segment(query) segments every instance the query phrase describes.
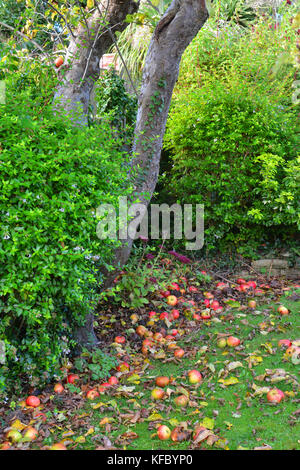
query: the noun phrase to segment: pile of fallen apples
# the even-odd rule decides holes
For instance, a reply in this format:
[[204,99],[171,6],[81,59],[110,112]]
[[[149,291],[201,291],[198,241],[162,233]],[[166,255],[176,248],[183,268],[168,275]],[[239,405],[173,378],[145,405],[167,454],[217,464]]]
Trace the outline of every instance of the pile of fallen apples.
[[[148,313],[148,327],[138,324],[139,318],[137,314],[132,314],[130,318],[132,323],[135,327],[135,333],[141,338],[141,353],[145,356],[152,354],[154,358],[158,350],[165,349],[168,353],[173,354],[175,360],[179,360],[185,355],[185,351],[177,343],[185,331],[179,328],[172,328],[172,323],[180,319],[181,315],[196,321],[210,320],[216,314],[222,312],[224,307],[215,299],[213,294],[209,292],[203,292],[203,306],[199,306],[194,300],[188,300],[183,297],[187,293],[198,293],[198,287],[190,286],[185,289],[181,288],[177,282],[173,282],[166,291],[157,291],[157,296],[165,307],[165,311],[159,313],[153,310]],[[16,419],[5,433],[5,440],[0,447],[1,450],[6,450],[15,444],[34,441],[38,436],[38,430],[30,424],[26,426]],[[120,375],[131,372],[130,364],[123,359],[116,368],[116,375],[111,375],[107,381],[95,386],[86,392],[86,399],[94,400],[111,389],[118,387]],[[160,425],[157,429],[157,436],[161,441],[170,439],[174,441],[182,440],[188,435],[177,427],[172,430],[167,425]],[[164,399],[169,394],[165,389],[173,381],[166,376],[158,376],[155,381],[155,387],[151,392],[151,398],[155,401]],[[46,415],[39,410],[41,403],[37,396],[30,395],[20,405],[33,410],[33,418],[39,418],[46,421]],[[285,348],[285,357],[300,357],[300,340],[293,341],[283,339],[278,342],[279,347]],[[265,291],[258,289],[255,281],[247,281],[238,278],[235,289],[240,292],[251,292],[251,294],[259,295]],[[219,338],[216,345],[220,348],[230,347],[234,348],[239,346],[241,341],[236,337],[223,334]],[[266,397],[269,403],[279,403],[286,396],[280,389],[274,388],[267,393]],[[188,382],[192,385],[199,386],[203,380],[202,374],[194,368],[187,373]],[[186,407],[189,402],[188,393],[179,395],[174,398],[174,404],[178,407]],[[77,374],[67,372],[66,384],[75,384],[80,378]],[[206,431],[204,427],[199,426],[189,435],[195,442],[199,437],[199,433]],[[114,344],[118,346],[126,345],[126,336],[119,335],[114,338]],[[60,383],[56,383],[53,389],[56,394],[62,394],[66,388]],[[289,311],[284,305],[280,305],[276,311],[283,316],[288,315]],[[48,448],[52,450],[67,450],[63,443],[57,443]],[[228,284],[219,281],[215,288],[222,290],[227,288]],[[257,305],[255,300],[248,300],[248,308],[256,309]],[[161,323],[165,325],[153,332],[150,328]],[[210,438],[215,439],[214,435],[210,432]],[[122,353],[116,353],[117,356],[122,357]],[[187,278],[181,278],[186,284]]]

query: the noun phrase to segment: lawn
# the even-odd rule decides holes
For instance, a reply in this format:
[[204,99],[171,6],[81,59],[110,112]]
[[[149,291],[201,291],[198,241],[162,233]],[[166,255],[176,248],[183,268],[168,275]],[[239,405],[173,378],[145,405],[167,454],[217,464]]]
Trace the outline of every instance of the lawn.
[[[102,328],[108,332],[104,350],[112,357],[117,357],[120,364],[125,361],[130,365],[130,370],[111,370],[109,374],[118,377],[118,384],[110,387],[91,400],[85,398],[89,389],[99,390],[100,383],[105,381],[94,380],[90,374],[71,368],[81,378],[73,384],[64,385],[64,391],[59,394],[53,393],[53,383],[43,390],[32,392],[40,397],[41,405],[36,409],[24,405],[24,397],[12,400],[2,412],[3,433],[12,428],[20,430],[22,437],[20,441],[9,448],[47,449],[57,442],[69,449],[125,449],[129,450],[164,449],[242,449],[269,448],[278,450],[299,449],[299,386],[298,377],[299,355],[299,335],[300,290],[297,284],[269,280],[269,284],[260,282],[260,286],[240,290],[234,278],[224,286],[214,281],[203,283],[192,275],[192,270],[184,270],[188,277],[176,276],[181,291],[171,291],[178,299],[179,318],[169,322],[171,308],[159,293],[149,294],[150,305],[133,311],[120,307],[114,314],[103,315],[109,304],[103,303],[97,318]],[[174,340],[165,338],[161,341],[154,341],[142,354],[141,349],[144,338],[136,334],[137,325],[144,325],[150,337],[159,331],[165,336],[176,329]],[[195,319],[192,315],[203,310],[202,302],[211,295],[220,302],[221,309],[209,309],[211,319]],[[170,379],[162,399],[154,400],[151,393],[156,386],[155,381],[158,376],[166,376]],[[267,392],[275,387],[284,392],[284,397],[278,404],[267,401]],[[170,439],[160,440],[156,430],[164,424],[173,432]],[[29,425],[38,430],[38,438],[27,443],[24,435]],[[190,384],[187,371],[194,369],[201,373],[201,383]],[[156,306],[156,312],[169,311],[169,320],[159,320],[159,313],[149,319],[150,306]],[[226,342],[229,335],[241,340],[237,347],[228,346]],[[187,404],[182,407],[175,404],[175,397],[183,395],[187,397]],[[124,344],[115,343],[114,335],[123,333],[126,340]],[[278,314],[279,304],[289,309],[287,316]],[[174,358],[174,351],[180,348],[184,350],[183,358]],[[293,343],[292,348],[277,343],[284,338]],[[255,309],[248,306],[249,299],[256,301]],[[218,342],[225,337],[225,347]],[[7,441],[3,434],[2,441]]]

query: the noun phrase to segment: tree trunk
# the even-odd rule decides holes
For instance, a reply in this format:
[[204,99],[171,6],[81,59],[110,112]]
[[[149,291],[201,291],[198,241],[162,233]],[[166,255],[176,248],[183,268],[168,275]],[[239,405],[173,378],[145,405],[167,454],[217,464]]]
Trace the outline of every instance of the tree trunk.
[[86,24],[80,25],[71,40],[66,55],[64,64],[60,67],[60,74],[61,82],[55,91],[53,107],[55,112],[62,113],[72,117],[73,121],[79,125],[86,125],[87,121],[90,98],[95,82],[99,78],[100,70],[100,60],[103,55],[114,42],[114,33],[117,31],[123,31],[127,26],[125,19],[127,15],[136,12],[139,6],[139,1],[133,0],[103,0],[91,17],[86,20]]
[[[135,180],[135,194],[143,204],[148,205],[152,196],[158,179],[160,158],[164,133],[174,86],[178,77],[180,63],[183,52],[202,27],[208,18],[208,13],[204,0],[173,0],[171,5],[158,23],[151,40],[145,64],[140,92],[133,150],[132,168],[139,168],[138,174]],[[92,39],[101,30],[102,34],[97,41],[89,40],[87,31],[81,26],[75,41],[71,42],[67,55],[71,63],[67,67],[65,76],[55,95],[55,108],[72,113],[80,103],[79,118],[75,119],[77,123],[86,124],[89,101],[94,82],[99,77],[99,63],[102,55],[112,43],[111,36],[98,25],[101,18],[98,11],[89,21],[89,27],[92,32]],[[108,16],[111,27],[115,25],[119,31],[125,28],[123,23],[126,14],[136,10],[136,3],[131,0],[110,0]],[[76,333],[76,337],[80,345],[91,346],[96,344],[96,338],[93,329],[93,318],[89,315],[85,327],[80,328]],[[133,238],[127,238],[120,249],[115,253],[115,266],[121,266],[125,264],[130,254]],[[117,24],[122,21],[122,25]]]
[[[159,173],[159,165],[164,134],[173,90],[179,74],[179,67],[182,55],[186,48],[202,27],[208,18],[208,13],[204,0],[174,0],[171,5],[157,25],[150,43],[144,67],[138,106],[138,111],[135,132],[132,166],[140,169],[135,182],[135,194],[142,204],[148,205],[155,189]],[[125,264],[130,254],[133,238],[128,238],[116,255],[116,264],[121,265]]]

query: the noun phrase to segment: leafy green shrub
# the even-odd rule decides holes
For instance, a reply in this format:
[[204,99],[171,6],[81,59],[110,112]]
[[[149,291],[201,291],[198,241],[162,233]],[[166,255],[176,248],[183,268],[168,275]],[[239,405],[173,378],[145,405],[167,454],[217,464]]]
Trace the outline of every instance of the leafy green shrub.
[[73,346],[72,333],[77,326],[82,324],[87,314],[93,310],[99,296],[103,267],[109,269],[116,241],[99,240],[96,235],[96,208],[105,202],[116,205],[118,196],[128,194],[126,179],[127,160],[124,154],[119,151],[120,143],[114,136],[107,122],[102,121],[101,125],[83,129],[75,129],[65,120],[53,117],[48,103],[39,102],[40,96],[35,99],[32,88],[18,84],[21,76],[16,75],[12,82],[7,81],[6,105],[1,105],[0,126],[0,212],[1,216],[0,243],[0,339],[5,345],[5,361],[0,373],[0,389],[17,383],[17,377],[25,375],[30,382],[34,382],[36,377],[50,378],[58,367],[60,358],[68,353]]
[[[205,222],[205,246],[207,250],[214,247],[225,248],[231,243],[246,254],[265,239],[294,236],[300,226],[299,211],[299,158],[297,154],[297,121],[291,98],[294,75],[293,65],[285,61],[278,67],[278,59],[284,49],[287,54],[293,46],[293,40],[284,39],[285,34],[295,35],[287,21],[281,25],[287,30],[274,31],[261,23],[252,31],[238,36],[235,29],[228,28],[215,37],[212,23],[192,44],[184,60],[167,126],[165,138],[165,148],[171,152],[172,169],[162,178],[171,198],[186,203],[204,204]],[[277,74],[272,72],[277,66]]]
[[132,136],[133,131],[133,127],[135,123],[137,108],[137,99],[128,93],[125,88],[124,80],[112,69],[103,72],[99,79],[95,88],[95,100],[96,110],[94,118],[96,122],[105,115],[109,114],[111,123],[123,137]]
[[104,379],[109,376],[110,370],[116,367],[118,363],[117,359],[104,352],[100,349],[97,349],[91,352],[84,348],[81,355],[75,359],[74,364],[74,370],[82,373],[89,374],[92,380],[100,380]]

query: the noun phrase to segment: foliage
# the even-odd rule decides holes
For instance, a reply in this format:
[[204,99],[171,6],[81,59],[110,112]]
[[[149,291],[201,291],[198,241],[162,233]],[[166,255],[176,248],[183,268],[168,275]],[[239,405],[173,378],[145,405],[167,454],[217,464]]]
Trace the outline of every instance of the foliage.
[[[160,257],[160,252],[155,257],[151,252],[147,253],[147,249],[142,247],[135,247],[135,255],[128,263],[125,268],[115,280],[115,286],[114,286],[101,294],[101,298],[119,304],[123,307],[133,308],[140,308],[149,303],[147,296],[149,293],[153,293],[157,288],[157,284],[159,281],[162,285],[168,279],[164,279],[164,275],[161,271],[159,278],[156,266]],[[153,278],[153,271],[156,270],[155,278]],[[142,256],[138,255],[142,250]],[[137,256],[139,256],[139,260],[137,264]]]
[[99,240],[96,235],[96,208],[103,203],[116,204],[119,195],[128,194],[126,179],[127,161],[123,153],[119,151],[120,143],[110,129],[109,124],[102,121],[100,126],[83,129],[74,128],[66,121],[52,116],[51,107],[41,92],[39,95],[30,77],[30,69],[28,73],[7,75],[6,86],[6,105],[1,105],[0,128],[0,168],[1,184],[0,209],[2,223],[0,241],[0,339],[5,342],[6,360],[1,372],[2,386],[10,387],[12,379],[16,388],[16,378],[25,373],[31,383],[38,376],[48,379],[58,367],[60,358],[69,352],[74,343],[72,339],[74,328],[82,323],[86,315],[92,311],[98,298],[103,269],[109,269],[116,242],[107,240]]
[[95,105],[94,122],[101,121],[102,116],[105,115],[110,114],[110,123],[118,130],[118,134],[124,137],[128,136],[132,136],[136,117],[137,107],[137,99],[126,92],[124,81],[112,68],[102,73],[95,87]]
[[212,24],[193,41],[185,54],[165,137],[165,147],[171,151],[173,167],[167,180],[167,187],[173,199],[179,199],[181,203],[205,203],[205,240],[207,249],[217,246],[222,247],[233,242],[242,252],[247,244],[255,246],[265,238],[287,237],[295,234],[300,225],[299,212],[299,158],[296,151],[297,140],[296,115],[292,102],[294,71],[292,64],[283,62],[274,74],[273,69],[281,52],[292,50],[295,39],[295,33],[287,17],[278,30],[270,29],[267,24],[260,21],[253,30],[240,35],[235,28],[228,27],[216,38]]
[[97,349],[91,352],[86,349],[84,349],[79,357],[75,358],[74,365],[75,370],[85,374],[89,374],[92,380],[99,380],[104,379],[108,376],[111,369],[115,368],[117,364],[117,360],[113,357],[99,349]]

